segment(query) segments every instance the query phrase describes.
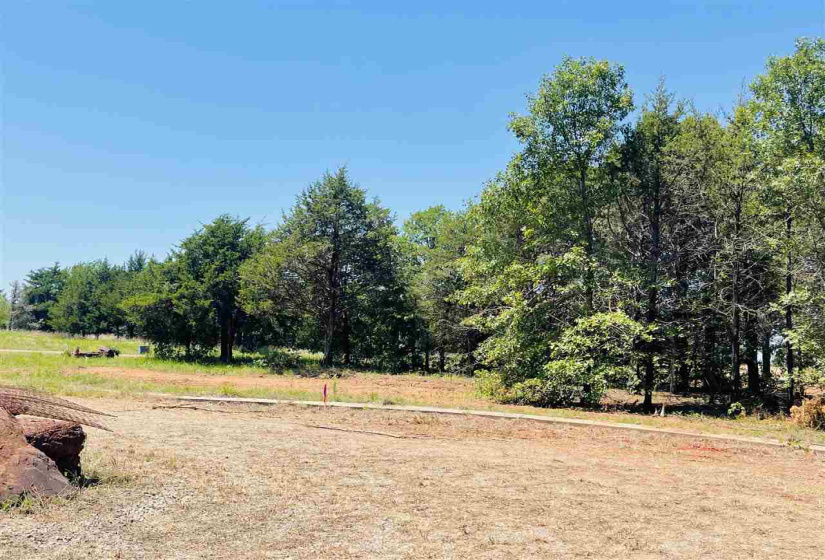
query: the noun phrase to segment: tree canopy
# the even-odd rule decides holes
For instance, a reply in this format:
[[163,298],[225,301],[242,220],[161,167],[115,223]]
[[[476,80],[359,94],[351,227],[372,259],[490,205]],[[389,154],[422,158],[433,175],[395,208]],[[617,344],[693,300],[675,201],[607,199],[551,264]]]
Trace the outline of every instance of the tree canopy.
[[655,389],[702,393],[715,403],[750,399],[774,408],[792,403],[806,384],[825,381],[825,40],[802,38],[791,55],[769,58],[764,71],[725,113],[701,112],[669,90],[664,80],[636,104],[622,66],[606,60],[566,57],[540,81],[523,114],[512,114],[508,123],[520,149],[464,208],[449,209],[437,204],[407,216],[399,229],[393,214],[353,181],[345,168],[326,173],[306,188],[272,231],[229,215],[220,216],[185,239],[162,261],[137,251],[121,266],[103,260],[37,269],[0,299],[0,318],[10,326],[96,335],[107,332],[148,337],[161,355],[201,358],[215,352],[223,361],[232,361],[234,347],[256,352],[270,346],[319,350],[325,366],[350,365],[394,371],[421,369],[477,376],[480,391],[500,401],[548,406],[593,405],[612,386],[644,394],[643,406],[650,411]]

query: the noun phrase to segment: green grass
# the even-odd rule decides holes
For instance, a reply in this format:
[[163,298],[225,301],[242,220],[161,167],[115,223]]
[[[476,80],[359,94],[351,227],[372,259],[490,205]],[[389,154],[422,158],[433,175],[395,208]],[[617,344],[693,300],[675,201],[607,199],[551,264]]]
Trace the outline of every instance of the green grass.
[[[228,365],[212,360],[200,363],[163,360],[155,358],[80,359],[61,355],[29,353],[0,353],[0,383],[36,389],[59,395],[82,397],[130,397],[153,393],[173,395],[222,396],[292,400],[321,400],[320,392],[295,389],[252,387],[238,387],[232,383],[232,378],[271,375],[267,368],[256,366],[249,356],[241,355],[242,363]],[[391,386],[384,392],[372,392],[367,397],[346,393],[347,380],[331,379],[330,383],[330,400],[342,402],[366,401],[377,404],[436,406],[456,408],[482,408],[488,410],[634,424],[654,427],[775,439],[782,441],[825,444],[825,432],[798,427],[782,416],[760,419],[747,417],[736,420],[692,414],[679,415],[671,414],[664,418],[631,413],[594,411],[577,409],[543,409],[524,406],[500,405],[490,402],[478,407],[478,398],[472,397],[472,405],[435,398],[431,401],[411,400],[392,394]],[[169,373],[226,377],[226,382],[217,386],[145,381],[84,371],[84,367],[131,368]],[[28,349],[51,349],[66,340],[58,335],[13,332],[0,334],[0,346],[6,347],[13,342],[22,341],[26,344],[43,343],[38,347]],[[379,376],[379,373],[347,372],[362,377]],[[472,388],[469,384],[467,396],[471,396]],[[69,370],[73,370],[73,375],[64,375]]]
[[[234,377],[266,374],[266,369],[249,366],[229,366],[221,364],[199,364],[172,362],[150,358],[121,359],[109,360],[83,360],[57,355],[31,354],[0,354],[0,383],[35,389],[66,396],[89,397],[126,398],[148,394],[236,397],[318,401],[321,397],[317,391],[261,387],[239,388],[231,383]],[[663,428],[776,439],[782,441],[825,444],[825,433],[798,427],[780,417],[759,420],[751,417],[734,420],[694,415],[660,417],[626,413],[610,413],[573,409],[544,409],[522,406],[508,406],[489,403],[483,409],[494,411],[515,412],[557,417],[619,422]],[[162,372],[227,377],[225,384],[209,387],[200,385],[145,381],[81,371],[83,365],[117,368],[125,365]],[[366,400],[375,404],[384,404],[432,406],[433,402],[409,400],[394,395],[372,392]],[[341,402],[360,402],[365,400],[362,396],[349,394],[341,387],[347,380],[331,380],[330,400]],[[455,408],[470,408],[460,404],[450,405],[438,404]],[[74,370],[73,375],[64,375],[64,370]]]
[[12,331],[2,330],[0,334],[0,349],[42,350],[53,351],[71,351],[78,347],[83,351],[93,351],[102,346],[115,347],[125,354],[136,354],[138,346],[147,343],[139,339],[116,338],[110,335],[104,335],[97,339],[93,337],[84,338],[56,333],[48,333],[36,331],[28,331],[16,330]]

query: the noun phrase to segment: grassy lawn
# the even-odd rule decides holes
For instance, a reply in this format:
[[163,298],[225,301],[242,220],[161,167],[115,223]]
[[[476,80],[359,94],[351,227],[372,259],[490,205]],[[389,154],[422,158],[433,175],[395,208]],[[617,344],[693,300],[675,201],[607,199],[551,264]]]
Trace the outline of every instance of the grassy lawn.
[[1,330],[0,335],[0,349],[42,350],[51,351],[71,351],[78,347],[83,351],[91,351],[103,346],[115,347],[125,354],[136,354],[138,346],[147,343],[139,339],[117,338],[111,335],[104,335],[97,339],[93,337],[82,338],[56,333],[49,333],[34,331],[13,331]]
[[[465,377],[408,374],[400,375],[345,371],[342,379],[308,378],[292,374],[276,375],[263,368],[248,364],[188,363],[150,358],[80,359],[60,355],[0,353],[0,383],[33,388],[56,394],[79,397],[127,398],[152,393],[173,395],[228,396],[298,400],[320,400],[324,384],[328,385],[329,397],[332,401],[406,405],[420,405],[513,412],[634,424],[709,433],[769,438],[792,443],[825,443],[825,433],[797,427],[782,416],[760,419],[749,417],[734,420],[698,414],[669,414],[665,417],[644,415],[626,412],[605,412],[577,409],[545,409],[523,406],[501,405],[484,400],[475,393],[473,381]],[[38,339],[49,341],[50,336],[34,335]]]

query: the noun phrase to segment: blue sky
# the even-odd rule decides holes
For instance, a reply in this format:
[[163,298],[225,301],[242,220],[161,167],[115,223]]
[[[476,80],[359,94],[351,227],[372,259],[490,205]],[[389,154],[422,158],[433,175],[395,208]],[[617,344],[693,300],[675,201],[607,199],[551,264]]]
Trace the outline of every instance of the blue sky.
[[457,208],[480,191],[484,182],[504,166],[517,146],[506,129],[508,113],[524,111],[525,97],[565,54],[595,56],[624,64],[638,103],[663,74],[672,90],[707,111],[728,107],[746,82],[762,70],[767,55],[791,53],[795,36],[825,35],[824,0],[752,2],[653,1],[419,2],[360,2],[6,2],[1,10],[2,115],[0,287],[30,270],[59,260],[63,265],[105,257],[119,263],[138,247],[160,257],[201,224],[225,212],[274,225],[298,192],[326,170],[347,164],[354,179],[402,218],[436,203]]

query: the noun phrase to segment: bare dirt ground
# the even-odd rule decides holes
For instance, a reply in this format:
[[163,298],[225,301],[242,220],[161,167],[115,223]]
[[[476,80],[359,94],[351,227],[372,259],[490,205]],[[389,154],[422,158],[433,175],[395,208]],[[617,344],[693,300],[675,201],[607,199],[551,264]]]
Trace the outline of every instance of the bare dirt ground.
[[0,558],[28,559],[133,558],[191,559],[198,558],[484,558],[821,558],[825,539],[825,458],[806,452],[610,430],[478,418],[426,416],[422,414],[280,406],[272,408],[199,405],[195,408],[152,408],[179,404],[154,400],[83,401],[85,405],[119,414],[108,423],[117,433],[90,430],[85,466],[101,475],[101,482],[66,500],[48,501],[28,512],[0,513]]

